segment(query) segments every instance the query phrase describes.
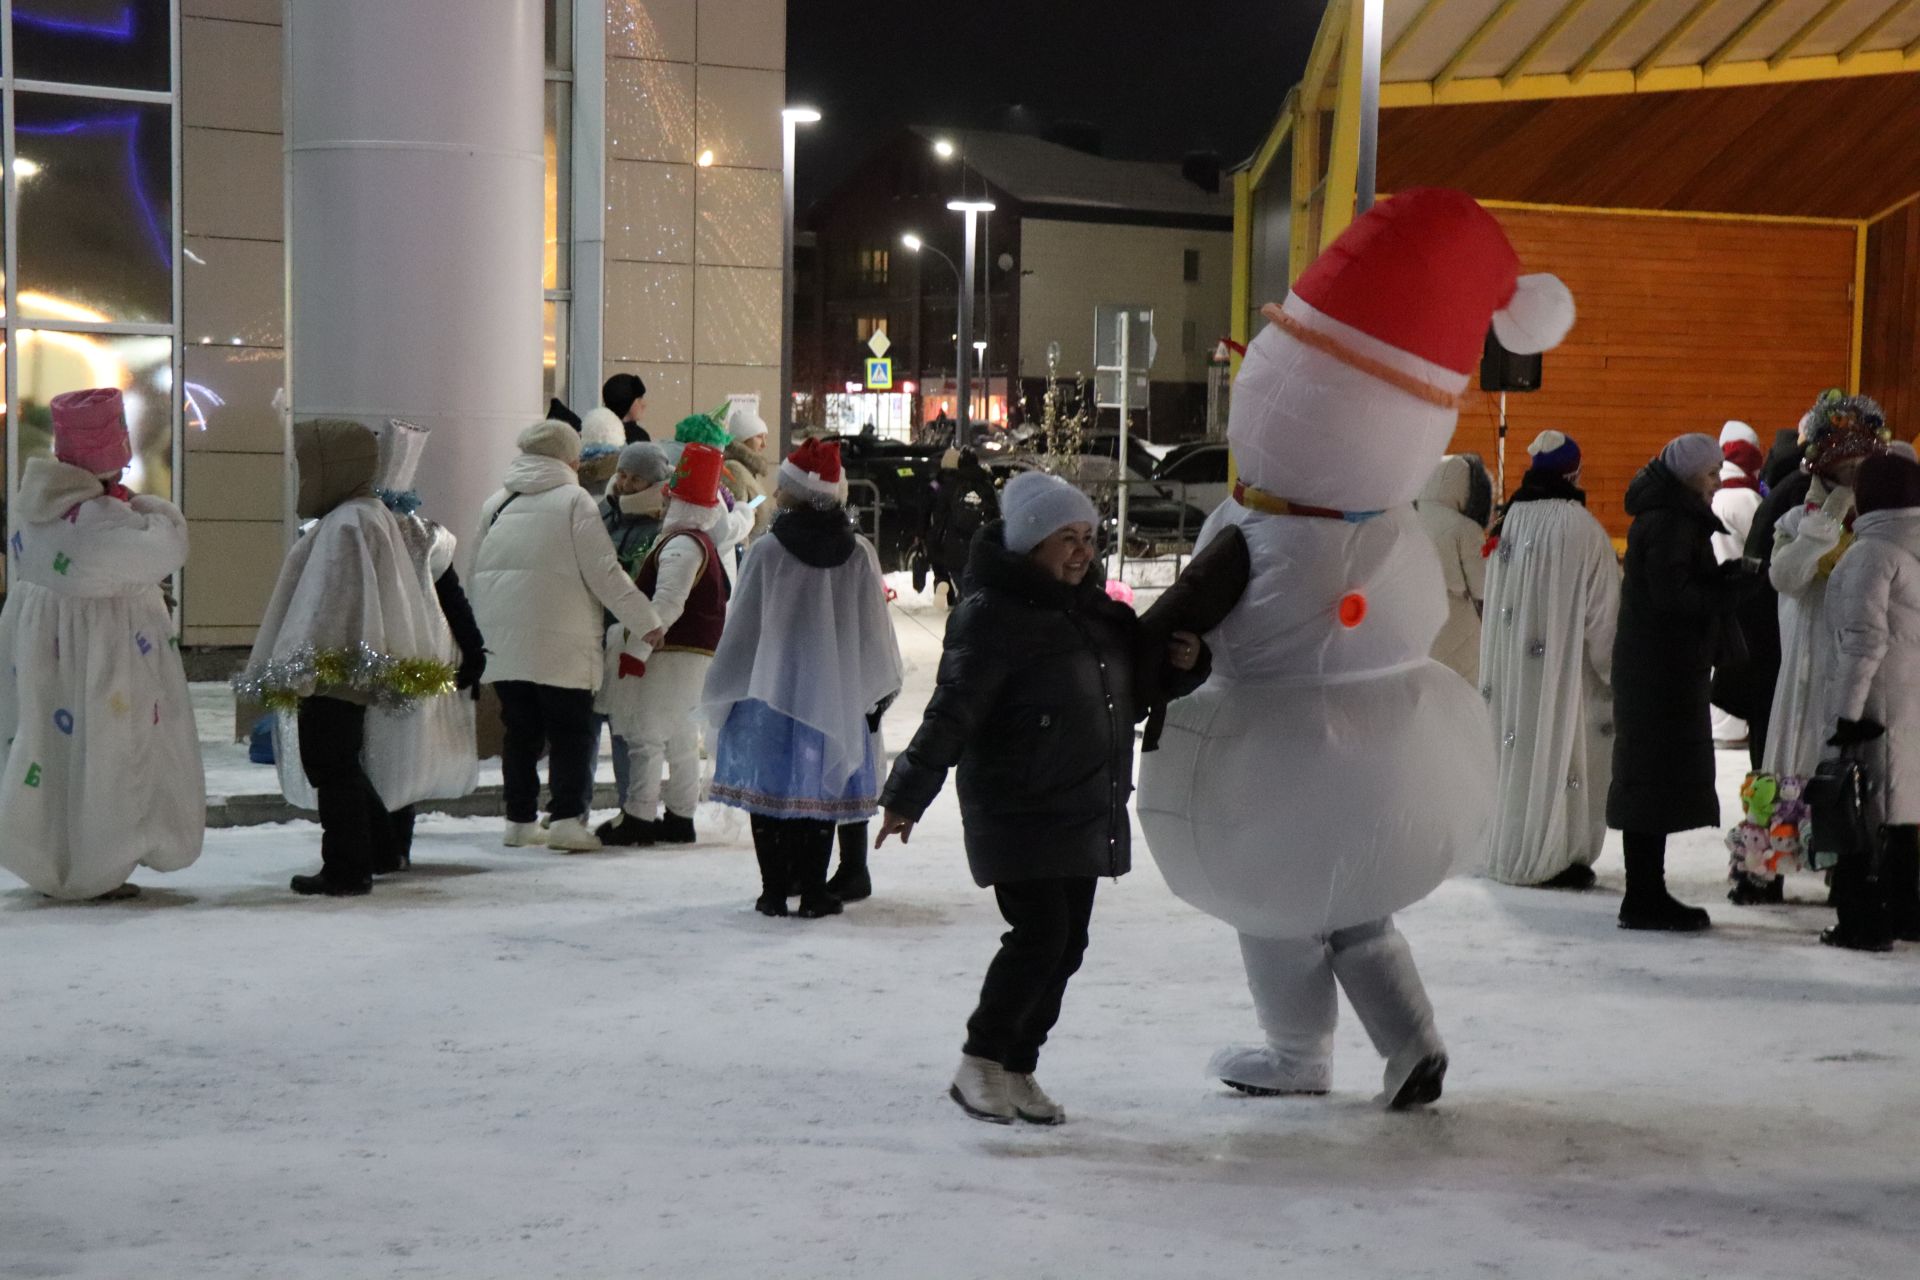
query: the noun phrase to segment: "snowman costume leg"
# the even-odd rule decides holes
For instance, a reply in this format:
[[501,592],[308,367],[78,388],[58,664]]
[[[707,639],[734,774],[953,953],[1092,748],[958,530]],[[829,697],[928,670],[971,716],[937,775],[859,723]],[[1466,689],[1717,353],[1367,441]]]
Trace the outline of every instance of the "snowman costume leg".
[[667,811],[691,819],[698,805],[700,782],[698,735],[691,715],[697,706],[711,659],[699,653],[664,652],[653,655],[644,678],[622,681],[614,702],[613,725],[628,744],[629,782],[624,811],[637,820],[652,822],[660,817],[663,794]]

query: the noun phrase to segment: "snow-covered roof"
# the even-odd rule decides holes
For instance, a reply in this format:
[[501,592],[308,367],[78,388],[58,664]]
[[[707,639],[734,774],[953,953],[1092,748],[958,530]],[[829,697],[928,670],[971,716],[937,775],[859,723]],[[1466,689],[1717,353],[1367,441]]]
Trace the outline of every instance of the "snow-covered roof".
[[1194,217],[1232,218],[1232,197],[1226,189],[1211,195],[1184,177],[1178,164],[1108,159],[1029,135],[988,131],[948,130],[916,125],[914,132],[931,142],[947,138],[960,150],[966,165],[1005,193],[1027,204]]

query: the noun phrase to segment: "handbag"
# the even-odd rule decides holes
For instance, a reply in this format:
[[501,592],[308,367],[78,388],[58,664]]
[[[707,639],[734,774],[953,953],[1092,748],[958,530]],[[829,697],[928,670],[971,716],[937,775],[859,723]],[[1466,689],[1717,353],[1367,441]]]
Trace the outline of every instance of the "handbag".
[[1879,848],[1870,814],[1870,801],[1876,786],[1862,762],[1844,751],[1840,757],[1822,761],[1806,785],[1804,796],[1812,815],[1812,833],[1806,853],[1809,867],[1818,870],[1831,868],[1843,858],[1874,857]]

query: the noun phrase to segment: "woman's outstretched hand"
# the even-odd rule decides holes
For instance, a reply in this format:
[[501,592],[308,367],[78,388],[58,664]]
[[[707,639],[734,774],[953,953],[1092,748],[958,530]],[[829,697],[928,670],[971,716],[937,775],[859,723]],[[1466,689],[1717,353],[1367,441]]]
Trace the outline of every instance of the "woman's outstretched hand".
[[902,846],[908,844],[912,833],[916,825],[916,821],[887,810],[883,815],[881,826],[875,841],[875,850],[883,846],[890,835],[899,835]]
[[1193,670],[1198,663],[1201,653],[1202,642],[1196,634],[1189,632],[1174,632],[1170,639],[1168,646],[1168,661],[1177,670],[1185,672]]

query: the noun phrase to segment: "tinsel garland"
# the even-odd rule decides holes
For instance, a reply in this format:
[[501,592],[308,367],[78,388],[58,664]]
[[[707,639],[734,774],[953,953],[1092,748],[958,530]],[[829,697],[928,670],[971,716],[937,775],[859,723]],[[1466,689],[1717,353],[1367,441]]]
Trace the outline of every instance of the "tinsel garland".
[[390,511],[399,516],[410,516],[419,510],[423,504],[423,500],[416,490],[396,491],[385,488],[375,488],[375,495]]
[[432,659],[398,658],[378,652],[363,643],[352,649],[317,650],[307,645],[286,656],[245,671],[231,682],[239,698],[277,712],[295,712],[302,699],[330,689],[348,689],[366,696],[373,705],[396,711],[405,710],[421,699],[447,693],[455,687],[456,669],[452,664]]

